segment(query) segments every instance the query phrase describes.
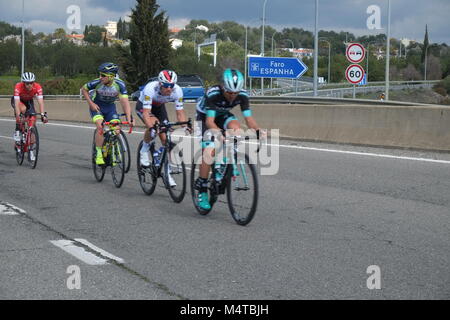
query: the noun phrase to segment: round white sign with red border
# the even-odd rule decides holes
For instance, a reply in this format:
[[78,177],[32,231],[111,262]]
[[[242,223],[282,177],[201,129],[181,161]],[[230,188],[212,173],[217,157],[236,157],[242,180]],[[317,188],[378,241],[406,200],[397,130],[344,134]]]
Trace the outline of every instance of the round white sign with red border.
[[364,60],[365,56],[365,49],[361,44],[357,43],[351,43],[353,44],[349,44],[346,50],[346,56],[348,60],[352,63],[359,63]]
[[357,84],[361,82],[363,80],[365,72],[363,68],[359,65],[355,64],[351,64],[346,70],[346,72],[345,74],[348,81],[353,84]]

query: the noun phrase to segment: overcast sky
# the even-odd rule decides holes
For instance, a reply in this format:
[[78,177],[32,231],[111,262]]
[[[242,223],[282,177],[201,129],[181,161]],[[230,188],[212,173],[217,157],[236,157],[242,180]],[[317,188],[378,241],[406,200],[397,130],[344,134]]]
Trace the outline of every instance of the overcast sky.
[[[32,28],[34,32],[51,32],[55,29],[61,27],[69,31],[66,25],[69,14],[65,12],[70,5],[76,5],[80,7],[81,13],[81,29],[74,31],[82,32],[86,24],[104,25],[107,20],[117,20],[128,15],[135,6],[136,0],[25,0],[25,22],[27,28]],[[425,24],[428,24],[430,42],[446,43],[450,45],[450,0],[391,0],[392,11],[391,30],[392,37],[399,38],[406,38],[422,42],[424,37]],[[210,21],[221,21],[232,20],[243,24],[260,25],[264,0],[158,0],[159,7],[167,12],[170,26],[182,27],[192,19],[206,19]],[[319,0],[320,6],[319,29],[354,32],[357,36],[375,34],[385,32],[385,30],[368,30],[366,23],[369,16],[366,11],[370,5],[378,5],[381,9],[381,24],[382,28],[387,28],[387,6],[388,0]],[[298,27],[313,31],[315,12],[315,0],[267,0],[266,11],[266,19],[268,24],[278,29],[285,27]],[[0,0],[0,20],[19,25],[21,20],[22,0]]]

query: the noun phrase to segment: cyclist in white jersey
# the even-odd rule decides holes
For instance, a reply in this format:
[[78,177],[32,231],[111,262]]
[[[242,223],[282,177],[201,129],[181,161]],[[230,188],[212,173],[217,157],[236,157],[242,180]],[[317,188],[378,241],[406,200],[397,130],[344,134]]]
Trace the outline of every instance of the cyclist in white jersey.
[[[150,159],[149,154],[151,141],[155,138],[156,134],[154,127],[157,122],[162,123],[169,120],[165,106],[166,102],[174,102],[177,116],[177,121],[187,121],[186,115],[184,110],[182,89],[176,84],[177,80],[177,76],[174,71],[164,70],[159,73],[157,81],[152,81],[145,85],[136,104],[136,112],[147,128],[144,135],[143,146],[140,155],[141,166],[150,166]],[[160,133],[159,136],[164,145],[166,138],[166,133]],[[189,130],[186,125],[186,130]]]

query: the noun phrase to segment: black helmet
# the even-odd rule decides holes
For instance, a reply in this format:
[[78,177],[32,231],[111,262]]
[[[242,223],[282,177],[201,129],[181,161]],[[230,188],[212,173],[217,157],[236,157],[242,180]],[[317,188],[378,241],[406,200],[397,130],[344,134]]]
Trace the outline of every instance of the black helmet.
[[101,64],[98,69],[99,72],[108,73],[117,74],[119,69],[117,65],[113,63],[109,62],[108,62]]

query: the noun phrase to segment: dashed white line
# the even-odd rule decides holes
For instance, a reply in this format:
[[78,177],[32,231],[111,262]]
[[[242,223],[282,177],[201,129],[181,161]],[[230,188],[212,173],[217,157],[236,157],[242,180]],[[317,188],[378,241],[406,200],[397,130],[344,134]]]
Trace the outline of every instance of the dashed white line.
[[0,201],[0,215],[14,215],[25,214],[26,212],[26,211],[11,204],[6,202]]
[[[103,265],[107,264],[109,260],[114,260],[122,264],[124,263],[124,260],[113,255],[97,247],[84,239],[75,239],[75,241],[69,240],[55,240],[49,241],[54,245],[58,247],[80,260],[89,265]],[[89,247],[89,251],[84,247],[76,243],[80,243],[85,246]]]

